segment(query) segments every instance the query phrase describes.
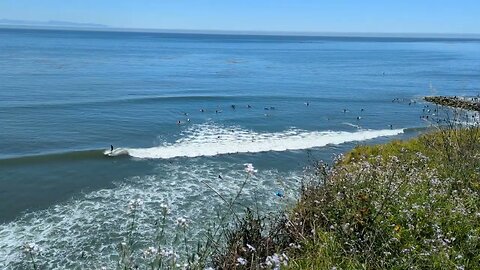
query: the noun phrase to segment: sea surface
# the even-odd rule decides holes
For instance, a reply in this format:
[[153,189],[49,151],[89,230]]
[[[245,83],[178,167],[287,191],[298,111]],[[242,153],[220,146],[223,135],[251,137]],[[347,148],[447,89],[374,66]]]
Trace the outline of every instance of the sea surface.
[[[144,203],[138,214],[137,248],[141,249],[151,245],[162,202],[170,207],[169,228],[173,231],[177,217],[185,217],[189,224],[189,240],[193,245],[226,206],[219,194],[231,200],[247,177],[243,164],[251,162],[258,171],[248,182],[239,199],[266,212],[284,207],[293,200],[312,160],[331,161],[333,156],[345,152],[359,144],[378,143],[415,136],[431,124],[422,117],[429,110],[421,97],[433,94],[471,96],[480,94],[480,41],[475,39],[373,38],[179,34],[0,29],[0,269],[21,269],[26,266],[20,247],[26,242],[36,242],[42,249],[38,263],[45,269],[90,269],[115,265],[117,258],[117,244],[123,241],[130,216],[127,209],[130,200],[141,199]],[[279,192],[285,194],[285,199],[275,195]],[[110,144],[116,149],[110,153]]]

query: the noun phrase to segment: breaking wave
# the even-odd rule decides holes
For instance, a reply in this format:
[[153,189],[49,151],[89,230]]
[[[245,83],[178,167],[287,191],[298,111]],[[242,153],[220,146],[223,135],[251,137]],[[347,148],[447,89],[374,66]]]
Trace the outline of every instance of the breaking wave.
[[194,126],[186,131],[183,137],[172,143],[167,143],[160,146],[148,148],[138,148],[122,149],[124,153],[136,158],[147,159],[166,159],[178,157],[189,157],[212,156],[225,154],[246,153],[253,153],[275,151],[300,150],[326,146],[331,144],[335,145],[349,142],[362,141],[387,136],[393,136],[403,133],[404,129],[368,130],[360,130],[355,132],[337,131],[309,131],[297,129],[291,129],[283,132],[265,133],[261,133],[236,127],[227,128],[211,124],[203,124]]

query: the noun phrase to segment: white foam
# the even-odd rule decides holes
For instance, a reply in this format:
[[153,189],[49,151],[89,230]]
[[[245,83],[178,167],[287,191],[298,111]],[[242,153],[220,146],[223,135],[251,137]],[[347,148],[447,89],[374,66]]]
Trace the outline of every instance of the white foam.
[[166,159],[178,157],[189,157],[212,156],[224,154],[245,153],[254,153],[272,151],[276,151],[299,150],[325,146],[331,144],[340,144],[348,142],[362,141],[387,136],[393,136],[403,133],[403,129],[373,130],[360,130],[355,132],[335,131],[310,131],[295,129],[291,129],[283,132],[269,133],[261,133],[236,127],[231,128],[227,128],[212,124],[204,124],[194,126],[185,132],[185,136],[173,143],[155,147],[147,148],[139,148],[127,149],[129,155],[133,157],[144,159]]
[[[110,269],[116,269],[117,253],[116,247],[126,234],[130,218],[126,210],[130,199],[140,198],[144,201],[144,205],[136,217],[138,228],[135,235],[137,252],[153,244],[157,227],[154,223],[159,217],[162,203],[167,203],[171,211],[168,222],[167,239],[175,239],[175,217],[186,216],[189,221],[189,238],[193,247],[211,222],[217,222],[217,211],[226,211],[225,203],[208,187],[202,181],[213,187],[227,199],[232,199],[240,188],[245,177],[243,162],[236,164],[221,161],[207,162],[193,159],[179,163],[160,164],[150,175],[126,179],[111,189],[103,189],[89,193],[61,204],[55,205],[47,209],[26,214],[11,222],[0,225],[0,269],[30,269],[29,259],[22,254],[21,247],[26,242],[36,242],[43,250],[37,260],[38,269],[100,269],[103,265]],[[278,198],[275,194],[276,189],[285,187],[286,195],[293,199],[299,187],[302,174],[298,172],[286,173],[259,168],[258,174],[244,187],[239,201],[257,206],[261,209],[278,209],[287,202]],[[223,179],[217,178],[220,173]],[[139,253],[136,257],[141,258]]]
[[117,148],[112,151],[110,150],[105,150],[104,153],[105,156],[112,157],[120,156],[124,155],[128,155],[128,150],[126,149],[121,148]]
[[346,122],[347,123],[342,123],[348,126],[350,126],[360,130],[362,130],[362,128],[358,125]]
[[[95,191],[46,209],[25,214],[14,221],[0,225],[0,269],[24,269],[30,266],[21,252],[21,246],[27,242],[36,242],[44,250],[38,260],[41,269],[99,269],[102,265],[114,270],[117,259],[116,245],[123,240],[129,220],[126,210],[129,200],[140,197],[146,203],[138,217],[139,228],[136,236],[138,251],[152,245],[156,227],[154,222],[161,210],[160,204],[167,202],[170,206],[172,213],[169,220],[169,239],[174,239],[174,221],[176,217],[185,216],[190,220],[191,245],[195,245],[201,234],[208,227],[208,223],[216,221],[217,211],[225,210],[225,203],[209,188],[201,180],[213,187],[227,199],[233,198],[240,187],[245,176],[242,164],[251,160],[239,160],[238,164],[232,163],[222,160],[206,160],[190,159],[177,162],[158,162],[157,168],[145,175],[123,180],[113,188]],[[215,155],[221,153],[276,151],[282,151],[288,149],[303,149],[351,141],[357,141],[398,134],[403,130],[390,130],[347,132],[314,132],[293,129],[278,133],[258,133],[236,127],[227,129],[211,124],[191,126],[175,143],[147,149],[128,149],[130,155],[145,158],[166,158],[181,156]],[[255,205],[262,209],[278,209],[287,202],[274,195],[278,189],[284,189],[289,198],[294,199],[299,187],[303,173],[298,171],[284,173],[265,168],[258,168],[259,172],[244,188],[240,199],[242,203]]]

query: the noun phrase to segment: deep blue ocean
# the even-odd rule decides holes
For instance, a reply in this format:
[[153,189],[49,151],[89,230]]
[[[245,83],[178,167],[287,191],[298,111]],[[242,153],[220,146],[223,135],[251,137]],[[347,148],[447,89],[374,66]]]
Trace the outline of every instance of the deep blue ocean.
[[[472,39],[382,38],[179,34],[0,29],[0,268],[21,269],[23,259],[20,247],[27,242],[35,242],[43,248],[42,261],[45,269],[85,268],[92,269],[116,263],[116,244],[122,241],[128,220],[127,205],[131,199],[142,199],[144,203],[139,219],[138,248],[147,247],[153,238],[154,224],[163,202],[169,205],[171,227],[177,217],[185,216],[188,221],[192,244],[216,217],[216,211],[226,206],[210,187],[229,198],[234,196],[245,179],[244,163],[252,163],[258,171],[245,188],[240,198],[242,202],[255,204],[266,211],[283,207],[294,199],[305,173],[304,169],[313,160],[331,160],[334,155],[347,151],[355,146],[411,137],[423,131],[430,123],[421,118],[425,107],[422,97],[428,95],[474,96],[480,94],[480,41]],[[275,196],[280,190],[287,198]],[[115,148],[110,158],[110,146]]]

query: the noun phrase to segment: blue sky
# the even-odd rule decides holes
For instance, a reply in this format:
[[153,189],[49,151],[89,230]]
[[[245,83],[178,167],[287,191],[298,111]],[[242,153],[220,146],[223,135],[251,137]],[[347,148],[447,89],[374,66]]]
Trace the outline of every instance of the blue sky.
[[480,0],[324,0],[123,0],[0,0],[0,19],[33,20],[40,21],[57,20],[104,24],[115,27],[130,28],[179,29],[198,30],[280,31],[307,32],[372,32],[395,33],[480,33]]

